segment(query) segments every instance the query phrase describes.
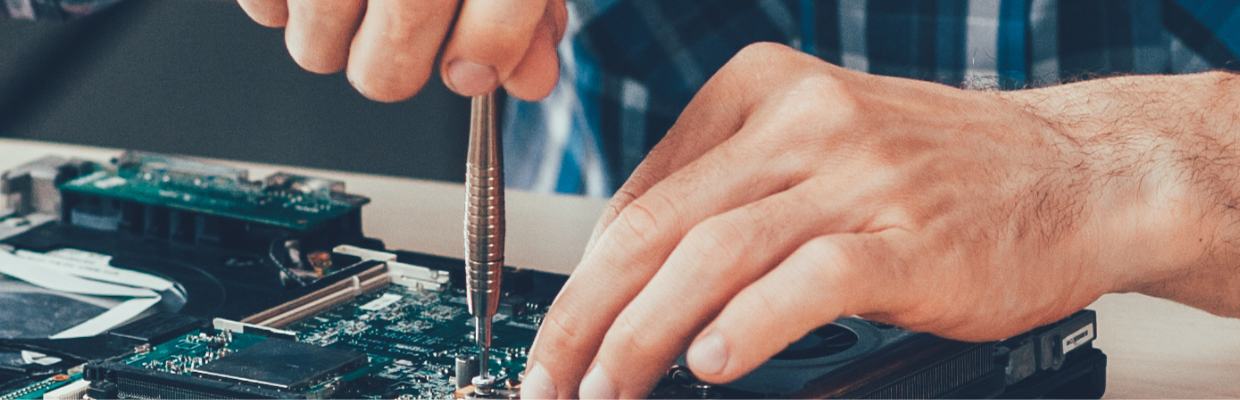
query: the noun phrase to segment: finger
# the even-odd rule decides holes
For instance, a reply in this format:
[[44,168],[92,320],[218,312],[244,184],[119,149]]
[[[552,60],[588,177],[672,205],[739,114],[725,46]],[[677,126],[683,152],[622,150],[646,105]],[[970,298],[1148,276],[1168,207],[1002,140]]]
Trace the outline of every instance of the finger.
[[285,32],[285,41],[291,56],[298,65],[309,71],[322,74],[338,72],[345,67],[351,41],[357,29],[365,3],[361,0],[334,0],[330,1],[310,0],[288,0],[288,23]]
[[285,0],[238,0],[239,5],[248,16],[257,23],[264,26],[274,28],[282,27],[288,22],[289,12]]
[[725,66],[704,85],[688,104],[660,142],[656,144],[613,196],[596,223],[586,247],[587,254],[591,251],[602,233],[629,204],[656,184],[695,160],[701,155],[731,137],[740,129],[755,101],[748,87],[755,82],[744,79],[744,67],[731,64]]
[[555,28],[550,19],[544,19],[535,34],[534,38],[521,62],[514,71],[510,79],[503,84],[508,93],[518,98],[529,101],[533,101],[546,97],[554,88],[559,78],[559,64],[556,49]]
[[553,26],[553,42],[558,43],[565,35],[567,28],[568,13],[565,0],[547,0],[547,14],[544,18]]
[[[705,218],[754,201],[792,185],[784,172],[767,169],[760,163],[738,161],[752,158],[742,152],[755,150],[749,146],[725,143],[657,185],[627,207],[600,238],[595,250],[586,255],[551,307],[530,354],[531,363],[546,370],[547,386],[556,388],[559,396],[573,397],[580,379],[614,318],[647,282],[688,229]],[[531,381],[528,376],[523,386]]]
[[[624,398],[644,396],[693,338],[731,297],[765,273],[802,243],[823,231],[833,229],[829,221],[820,224],[803,218],[816,214],[816,190],[804,184],[708,219],[694,227],[680,242],[646,287],[622,311],[608,331],[595,359],[580,388],[581,397],[604,398]],[[666,307],[671,303],[676,305],[673,312]],[[805,223],[787,224],[798,219]]]
[[371,0],[368,5],[363,22],[350,48],[347,75],[354,87],[364,96],[376,101],[391,102],[407,99],[422,88],[430,75],[434,65],[434,59],[449,28],[457,5],[457,0]]
[[458,94],[469,96],[479,95],[494,89],[509,78],[526,53],[545,14],[547,0],[465,0],[451,38],[445,48],[443,76],[446,85]]
[[696,338],[686,354],[688,366],[698,378],[708,382],[727,382],[743,376],[812,330],[833,321],[840,316],[888,309],[901,300],[903,293],[895,270],[899,268],[899,257],[891,239],[893,230],[872,234],[838,234],[819,237],[804,244],[772,271],[736,295],[710,325]]

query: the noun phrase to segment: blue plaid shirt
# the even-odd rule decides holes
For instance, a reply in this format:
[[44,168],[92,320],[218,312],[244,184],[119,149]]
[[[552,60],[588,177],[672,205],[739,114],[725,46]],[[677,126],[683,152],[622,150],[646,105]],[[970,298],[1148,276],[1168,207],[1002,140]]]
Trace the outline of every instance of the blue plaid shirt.
[[1196,0],[948,0],[926,1],[894,0],[707,0],[683,1],[651,0],[569,1],[570,21],[567,39],[560,45],[562,80],[549,98],[536,103],[509,100],[504,122],[506,171],[510,186],[537,191],[609,195],[625,180],[707,79],[746,44],[763,41],[784,43],[846,68],[878,74],[914,78],[963,87],[1015,89],[1124,73],[1156,74],[1193,72],[1211,69],[1240,69],[1240,2]]
[[[745,45],[761,41],[784,43],[844,67],[877,74],[915,78],[957,86],[1008,89],[1049,85],[1062,82],[1123,73],[1180,73],[1216,69],[1240,69],[1240,0],[925,0],[569,0],[570,21],[566,38],[559,46],[562,73],[558,87],[547,99],[536,103],[510,99],[504,118],[506,171],[509,186],[535,191],[609,195],[617,188],[667,130],[693,95],[717,69]],[[32,19],[63,19],[85,14],[119,0],[2,0],[4,16]]]

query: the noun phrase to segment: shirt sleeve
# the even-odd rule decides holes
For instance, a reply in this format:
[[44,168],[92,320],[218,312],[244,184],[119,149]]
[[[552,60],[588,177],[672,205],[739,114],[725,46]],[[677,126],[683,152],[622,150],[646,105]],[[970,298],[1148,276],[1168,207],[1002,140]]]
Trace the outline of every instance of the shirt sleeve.
[[1219,69],[1240,70],[1240,2],[1230,1],[1184,0],[1164,1],[1164,25],[1173,38],[1172,49],[1172,72],[1194,72],[1206,69]]
[[60,21],[78,18],[104,9],[123,0],[0,0],[3,5],[0,9],[0,17],[25,20],[49,20]]

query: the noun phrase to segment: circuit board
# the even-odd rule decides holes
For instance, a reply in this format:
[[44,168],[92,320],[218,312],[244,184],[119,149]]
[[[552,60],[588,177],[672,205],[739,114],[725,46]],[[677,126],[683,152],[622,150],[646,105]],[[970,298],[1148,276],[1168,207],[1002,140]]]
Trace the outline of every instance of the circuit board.
[[[476,352],[473,336],[472,320],[465,305],[465,292],[459,289],[451,289],[440,292],[420,290],[392,284],[386,289],[365,295],[291,326],[290,330],[296,332],[300,341],[325,346],[345,346],[390,360],[376,375],[399,383],[395,387],[383,390],[389,394],[404,395],[417,398],[448,396],[457,388],[454,379],[455,357]],[[495,317],[491,366],[491,371],[498,371],[500,376],[515,377],[523,370],[528,349],[543,318],[544,305],[535,303],[505,305],[505,311]],[[367,398],[372,393],[354,393]]]
[[[160,311],[100,335],[69,339],[0,340],[0,354],[19,354],[22,362],[0,366],[0,400],[91,398],[516,398],[530,345],[550,303],[567,277],[523,269],[507,268],[500,308],[493,326],[492,352],[486,369],[500,379],[472,386],[479,372],[461,260],[385,248],[361,231],[361,207],[368,199],[344,193],[342,182],[280,173],[252,182],[244,170],[158,154],[125,152],[110,169],[93,162],[52,159],[30,165],[26,173],[0,174],[0,193],[14,216],[30,226],[0,224],[1,245],[32,252],[68,247],[109,255],[116,266],[175,277],[188,294],[187,306],[179,311]],[[1087,309],[1054,324],[999,342],[963,343],[848,318],[813,331],[746,376],[721,386],[703,382],[683,365],[672,366],[650,395],[657,398],[882,397],[1093,397],[1105,387],[1106,356],[1092,346],[1096,319]],[[30,361],[27,351],[61,359],[50,364]],[[1068,348],[1065,337],[1084,342]]]
[[[297,343],[260,334],[205,329],[189,333],[123,360],[127,366],[195,379],[218,379],[222,374],[212,368],[255,348],[281,343],[308,347],[297,353],[315,353],[322,351],[308,346],[362,353],[366,356],[364,365],[338,370],[328,378],[300,379],[311,383],[298,388],[278,387],[284,394],[317,398],[450,398],[458,388],[458,358],[471,356],[476,350],[472,337],[471,319],[465,306],[464,292],[458,288],[435,291],[390,285],[346,302],[290,326],[286,330],[295,334]],[[543,304],[505,305],[507,313],[496,315],[491,369],[501,377],[516,377],[524,369],[525,357],[543,316]],[[243,383],[277,381],[271,377],[279,368],[249,361],[237,363],[246,365],[245,374],[227,378]],[[195,395],[199,392],[165,392],[154,396]],[[316,360],[310,364],[316,367],[327,363]],[[263,397],[264,392],[255,392],[254,397]]]
[[48,393],[78,380],[81,378],[81,372],[77,371],[69,374],[57,374],[6,394],[0,394],[0,400],[12,400],[41,399]]
[[185,211],[258,223],[296,230],[306,230],[359,209],[368,199],[342,193],[344,185],[340,182],[280,173],[271,176],[262,181],[250,181],[245,170],[179,158],[139,152],[127,152],[116,161],[116,168],[100,170],[61,184],[60,189],[63,193],[99,196]]
[[[123,362],[129,366],[185,378],[204,379],[194,377],[206,375],[210,367],[250,350],[278,343],[293,343],[283,339],[254,334],[204,330],[190,333],[126,358]],[[330,395],[340,386],[365,376],[371,369],[367,364],[338,375],[328,375],[334,370],[326,370],[312,377],[317,379],[309,382],[305,387],[296,387],[296,396],[291,393],[279,397],[323,398]],[[129,391],[121,396],[128,398],[149,398],[214,397],[208,392],[199,391],[192,387],[180,388],[176,386],[161,388],[150,385],[144,387],[137,385],[138,389]],[[273,392],[256,384],[252,397],[270,397]],[[273,367],[289,367],[290,363],[280,357],[272,357]],[[248,372],[255,375],[269,373],[262,371],[262,366],[254,362],[255,368]],[[264,382],[255,377],[240,377],[252,382]],[[375,357],[374,362],[383,363],[385,359]],[[369,363],[371,359],[365,356],[364,362]]]

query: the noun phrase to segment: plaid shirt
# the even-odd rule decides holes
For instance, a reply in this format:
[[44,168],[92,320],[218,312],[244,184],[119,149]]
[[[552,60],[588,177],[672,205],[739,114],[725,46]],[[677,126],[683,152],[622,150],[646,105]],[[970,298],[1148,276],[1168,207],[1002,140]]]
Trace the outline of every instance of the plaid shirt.
[[[716,70],[745,45],[759,41],[782,42],[836,64],[859,71],[934,81],[954,86],[1011,89],[1124,73],[1181,73],[1223,68],[1240,70],[1240,2],[1233,0],[824,0],[569,0],[570,19],[566,39],[560,44],[561,78],[556,90],[545,100],[534,103],[509,99],[504,117],[506,172],[509,186],[536,191],[610,195],[670,127],[692,96]],[[120,0],[2,0],[4,16],[31,19],[64,19],[86,14]]]
[[760,41],[781,42],[850,69],[938,82],[954,86],[1010,89],[1048,85],[1085,78],[1128,73],[1151,74],[1194,72],[1221,68],[1240,69],[1240,2],[1229,0],[948,0],[926,1],[892,0],[705,0],[683,1],[653,0],[569,1],[570,21],[567,38],[560,46],[562,81],[550,97],[538,103],[510,100],[504,117],[506,172],[510,186],[544,192],[560,192],[607,196],[617,188],[668,129],[694,94],[716,70],[745,45]]

